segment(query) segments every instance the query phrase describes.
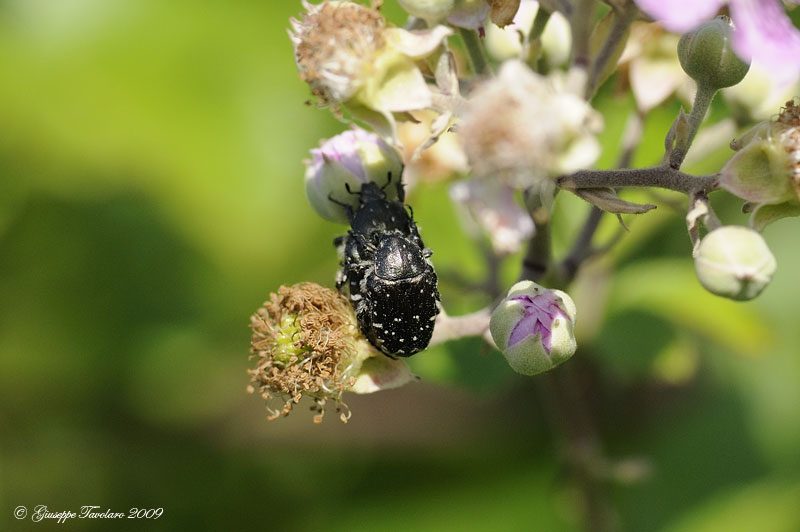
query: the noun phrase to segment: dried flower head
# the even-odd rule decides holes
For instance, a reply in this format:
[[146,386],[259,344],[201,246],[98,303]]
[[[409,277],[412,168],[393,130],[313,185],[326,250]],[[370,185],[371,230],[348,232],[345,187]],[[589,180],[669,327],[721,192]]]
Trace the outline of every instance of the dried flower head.
[[559,79],[540,76],[522,62],[514,59],[504,62],[497,77],[487,81],[477,88],[470,99],[467,113],[459,128],[459,133],[474,173],[480,177],[498,177],[515,187],[526,188],[542,180],[591,166],[599,155],[600,147],[594,135],[602,125],[601,117],[581,98],[563,89]]
[[[290,413],[293,406],[305,395],[315,402],[313,409],[317,411],[314,422],[321,422],[328,402],[333,401],[343,423],[349,419],[350,411],[342,400],[343,391],[366,393],[399,386],[411,380],[412,376],[403,361],[390,359],[375,351],[359,331],[353,310],[346,298],[334,291],[313,283],[303,283],[291,286],[282,286],[251,318],[251,359],[257,359],[257,367],[247,371],[251,376],[250,393],[257,391],[267,400],[271,420]],[[280,409],[272,409],[268,402],[275,399],[282,401]]]
[[292,30],[289,34],[294,47],[296,62],[301,78],[308,83],[320,106],[333,106],[335,111],[345,108],[354,118],[370,124],[385,136],[395,138],[395,121],[393,113],[426,108],[431,105],[431,94],[414,60],[430,54],[452,30],[439,26],[413,33],[400,28],[389,27],[377,8],[344,1],[327,1],[315,6],[304,1],[305,12],[300,20],[291,19]]
[[365,57],[370,57],[385,44],[384,33],[385,21],[378,11],[358,4],[347,2],[325,2],[319,5],[313,5],[303,2],[307,12],[301,20],[290,19],[295,33],[289,33],[294,44],[297,64],[301,79],[309,84],[313,94],[319,98],[320,103],[341,102],[351,97],[359,87]]

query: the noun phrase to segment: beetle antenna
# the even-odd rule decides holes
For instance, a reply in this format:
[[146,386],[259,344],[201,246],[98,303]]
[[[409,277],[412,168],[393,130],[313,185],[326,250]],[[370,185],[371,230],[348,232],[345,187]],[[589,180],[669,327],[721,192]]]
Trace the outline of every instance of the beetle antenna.
[[[330,193],[328,196],[329,201],[333,202],[333,203],[342,207],[346,210],[348,216],[348,220],[352,220],[354,213],[352,205],[339,201],[333,198]],[[347,189],[347,183],[346,186]],[[348,190],[349,193],[349,187]]]

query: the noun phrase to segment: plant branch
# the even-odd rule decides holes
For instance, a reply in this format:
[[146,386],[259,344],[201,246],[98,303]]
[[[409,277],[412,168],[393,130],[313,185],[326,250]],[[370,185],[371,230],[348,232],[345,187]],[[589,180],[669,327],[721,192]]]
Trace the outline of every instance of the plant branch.
[[586,188],[641,187],[656,187],[691,194],[697,191],[709,192],[715,189],[719,174],[712,174],[697,176],[685,173],[673,168],[662,166],[656,166],[639,169],[591,170],[582,170],[558,179],[556,184],[563,189],[571,191]]

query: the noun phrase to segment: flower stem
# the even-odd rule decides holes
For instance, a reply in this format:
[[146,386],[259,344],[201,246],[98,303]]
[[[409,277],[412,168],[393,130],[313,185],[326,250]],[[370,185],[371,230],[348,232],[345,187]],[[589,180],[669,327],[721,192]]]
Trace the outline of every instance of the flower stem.
[[589,77],[586,87],[585,95],[587,99],[591,99],[595,92],[607,68],[609,62],[616,56],[618,57],[621,52],[621,45],[624,46],[623,41],[627,41],[629,30],[639,11],[636,5],[632,2],[614,13],[615,18],[604,43],[602,47],[595,58],[590,70]]
[[570,19],[570,24],[573,38],[572,47],[572,64],[577,67],[585,70],[588,69],[590,61],[590,36],[596,8],[595,0],[578,0],[577,5],[571,14]]
[[670,166],[674,169],[679,169],[707,112],[712,100],[718,89],[708,87],[704,85],[698,85],[696,94],[691,112],[688,119],[689,127],[689,131],[685,138],[678,138],[677,144],[674,150],[670,156]]
[[603,211],[596,206],[592,206],[585,223],[578,237],[574,243],[568,255],[563,260],[559,266],[559,275],[563,279],[563,285],[568,285],[574,278],[580,266],[586,258],[592,254],[592,240],[602,218]]
[[459,28],[459,33],[472,63],[473,69],[476,75],[481,76],[490,74],[491,70],[482,44],[476,31],[463,28]]
[[429,347],[451,340],[467,337],[476,336],[482,336],[488,330],[491,313],[490,308],[485,308],[473,313],[461,316],[448,316],[442,311],[437,318],[433,335],[429,343]]
[[519,280],[530,280],[536,282],[540,282],[550,269],[551,255],[550,222],[554,198],[558,190],[550,183],[544,183],[537,187],[532,187],[524,192],[525,203],[534,225],[534,232],[528,244],[527,250],[522,262],[522,269]]
[[530,280],[536,282],[540,281],[548,271],[550,264],[550,231],[549,220],[537,222],[534,218],[535,229],[534,233],[529,242],[527,251],[522,263],[522,271],[520,275],[520,280]]
[[533,41],[540,38],[552,14],[550,11],[540,4],[538,8],[529,33],[529,41]]

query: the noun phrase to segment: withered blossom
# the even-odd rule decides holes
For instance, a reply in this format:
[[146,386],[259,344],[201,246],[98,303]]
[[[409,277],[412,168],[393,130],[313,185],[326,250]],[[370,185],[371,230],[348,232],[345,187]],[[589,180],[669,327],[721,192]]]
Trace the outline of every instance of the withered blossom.
[[431,93],[415,61],[428,55],[453,31],[443,25],[413,32],[390,26],[377,9],[350,2],[328,1],[315,5],[303,1],[306,11],[300,19],[291,19],[292,30],[289,34],[294,47],[296,62],[301,79],[308,83],[320,106],[331,106],[339,116],[344,109],[355,119],[369,124],[385,137],[394,139],[396,131],[396,114],[431,107]]
[[[342,399],[343,392],[367,393],[403,385],[413,378],[404,361],[391,359],[377,352],[367,341],[359,331],[354,313],[347,299],[334,291],[313,283],[303,283],[291,286],[281,286],[251,318],[251,358],[257,361],[256,368],[248,370],[252,381],[247,390],[252,393],[258,392],[267,401],[270,420],[289,414],[294,406],[305,396],[314,400],[315,423],[321,422],[328,404],[334,403],[342,421],[347,422],[351,413]],[[270,406],[275,400],[281,404],[277,409]]]

